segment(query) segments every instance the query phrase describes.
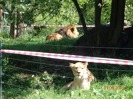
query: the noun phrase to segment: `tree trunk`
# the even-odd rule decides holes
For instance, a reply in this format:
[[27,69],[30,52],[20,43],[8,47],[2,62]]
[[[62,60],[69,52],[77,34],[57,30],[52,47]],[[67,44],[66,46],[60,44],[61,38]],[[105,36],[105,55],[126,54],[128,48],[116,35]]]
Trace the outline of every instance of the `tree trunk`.
[[[17,10],[17,24],[16,22],[17,29],[17,33],[16,37],[21,37],[22,35],[22,24],[21,19],[22,21],[22,16],[21,12]],[[20,5],[22,2],[22,0],[20,0]]]
[[13,12],[15,8],[12,4],[11,8],[11,12],[10,13],[12,19],[13,17],[13,20],[10,25],[10,35],[13,39],[16,35],[15,34],[15,14]]
[[16,35],[17,33],[16,37],[18,37],[22,36],[22,29],[21,18],[21,14],[18,10],[17,13],[17,24],[16,22],[17,29],[16,27],[17,31],[16,29],[17,32]]
[[15,36],[15,26],[14,22],[10,24],[10,35],[13,39]]
[[112,41],[112,44],[116,45],[114,46],[119,46],[120,42],[119,42],[122,30],[123,30],[124,22],[124,18],[125,4],[125,0],[120,0],[118,1],[118,5],[117,8],[118,6],[116,19],[117,21],[116,28],[115,29]]
[[96,33],[97,44],[95,45],[99,46],[100,44],[100,35],[99,35],[101,31],[101,16],[102,4],[102,0],[95,0],[95,29],[96,27],[95,31],[96,29],[95,33],[96,31],[95,35]]
[[1,34],[2,26],[2,9],[0,7],[0,32]]
[[116,25],[116,20],[117,22],[116,18],[117,14],[117,9],[118,1],[116,0],[112,0],[111,9],[110,23],[110,28],[108,38],[109,45],[113,46],[112,45],[111,42],[112,44],[112,39]]
[[72,0],[74,3],[79,15],[80,19],[81,22],[83,26],[84,34],[88,33],[87,32],[87,29],[84,17],[83,18],[83,14],[81,10],[77,1],[78,0]]
[[111,42],[108,44],[111,46],[119,46],[119,40],[121,33],[123,29],[124,21],[124,13],[125,9],[124,11],[125,7],[125,0],[112,0],[111,16],[110,19],[110,29],[108,37],[109,39],[108,38],[109,41],[107,42]]

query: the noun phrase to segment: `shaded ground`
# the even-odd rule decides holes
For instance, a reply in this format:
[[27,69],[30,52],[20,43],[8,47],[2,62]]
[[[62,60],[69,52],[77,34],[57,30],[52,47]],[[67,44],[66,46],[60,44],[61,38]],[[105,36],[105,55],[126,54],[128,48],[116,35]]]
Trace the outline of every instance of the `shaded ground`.
[[[131,27],[126,28],[122,31],[121,36],[119,41],[120,45],[121,46],[116,47],[112,46],[110,46],[108,38],[108,34],[107,34],[109,31],[109,26],[102,26],[100,34],[100,39],[99,46],[96,46],[97,41],[96,39],[95,28],[90,29],[86,35],[84,35],[78,39],[76,43],[74,44],[75,48],[76,49],[73,49],[72,53],[80,55],[85,55],[89,56],[87,55],[96,56],[94,57],[98,56],[110,57],[114,58],[113,57],[130,59],[132,60],[133,58],[131,54],[132,52],[133,54],[133,26]],[[130,48],[132,49],[127,49]]]

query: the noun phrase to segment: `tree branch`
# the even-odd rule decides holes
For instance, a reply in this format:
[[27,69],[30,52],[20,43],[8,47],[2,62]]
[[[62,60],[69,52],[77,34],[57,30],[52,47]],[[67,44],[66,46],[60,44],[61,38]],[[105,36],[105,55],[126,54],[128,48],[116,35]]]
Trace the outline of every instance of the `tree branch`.
[[83,14],[81,10],[77,1],[78,0],[72,0],[78,12],[80,19],[81,22],[83,26],[84,34],[88,33],[87,32],[87,29],[84,17],[83,18]]

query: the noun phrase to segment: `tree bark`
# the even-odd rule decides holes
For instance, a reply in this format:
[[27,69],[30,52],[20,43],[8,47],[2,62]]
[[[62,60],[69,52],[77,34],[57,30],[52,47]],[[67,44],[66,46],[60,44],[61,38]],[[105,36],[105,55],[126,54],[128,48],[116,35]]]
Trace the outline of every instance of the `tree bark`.
[[10,36],[13,38],[15,38],[15,23],[13,21],[10,25]]
[[95,0],[95,26],[96,30],[95,28],[96,32],[95,30],[96,34],[95,32],[97,40],[97,44],[95,45],[99,46],[100,44],[100,35],[99,35],[101,31],[101,16],[102,4],[102,0]]
[[10,35],[13,39],[15,36],[15,19],[14,21],[15,17],[15,14],[13,12],[15,8],[12,4],[11,8],[11,12],[10,13],[12,19],[13,17],[13,19],[10,25]]
[[110,19],[110,29],[108,37],[109,39],[108,38],[109,41],[107,42],[111,42],[108,44],[111,46],[119,46],[119,41],[121,33],[123,29],[124,21],[124,13],[125,9],[124,11],[125,7],[125,0],[112,0],[111,16]]
[[115,22],[117,22],[116,26],[113,37],[112,42],[112,44],[116,45],[114,46],[119,46],[120,43],[119,42],[122,30],[123,30],[124,22],[124,18],[125,4],[125,0],[118,0],[118,6],[116,7],[118,7],[116,19],[117,21]]
[[116,20],[117,22],[116,18],[117,14],[117,10],[118,0],[112,0],[111,9],[110,23],[110,28],[108,38],[109,45],[113,45],[110,43],[112,43],[112,39],[116,25]]
[[17,31],[16,29],[17,33],[15,34],[17,34],[16,37],[21,37],[22,35],[22,29],[21,16],[22,16],[20,12],[18,10],[17,12],[17,24],[16,22],[17,29],[16,27]]
[[83,18],[83,14],[81,10],[77,1],[78,0],[71,0],[73,1],[76,8],[78,12],[80,19],[81,22],[83,26],[84,34],[86,34],[87,33],[87,29],[84,17]]
[[[17,29],[17,33],[16,37],[21,37],[22,35],[22,16],[21,12],[17,10],[17,24],[16,22]],[[20,0],[20,5],[22,2],[22,0]]]
[[1,34],[2,26],[2,8],[0,8],[0,32]]

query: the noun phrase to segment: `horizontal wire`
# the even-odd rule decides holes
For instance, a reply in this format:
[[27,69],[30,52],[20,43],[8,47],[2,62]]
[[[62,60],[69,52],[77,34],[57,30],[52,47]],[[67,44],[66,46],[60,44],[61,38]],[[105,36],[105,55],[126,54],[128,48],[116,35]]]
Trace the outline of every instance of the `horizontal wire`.
[[[5,84],[11,86],[17,87],[20,88],[25,88],[23,87],[15,84],[11,84],[4,82],[0,82],[0,84]],[[57,75],[59,77],[64,78],[62,79],[66,78],[70,78],[69,79],[74,77],[69,77]],[[6,75],[8,74],[4,75],[10,77],[12,75]]]
[[[64,79],[65,78],[72,78],[74,77],[69,77],[65,75],[60,76],[62,75],[56,75],[56,76]],[[10,77],[12,75],[4,74],[6,76]],[[55,72],[54,71],[54,73],[55,73]]]
[[[19,86],[14,84],[9,84],[4,82],[4,83],[1,83],[1,84],[5,84],[10,86],[18,87],[18,88],[25,88],[21,86]],[[60,76],[60,75],[56,75],[57,77],[61,77],[61,78],[71,78],[72,79],[74,77]],[[96,68],[90,68],[90,69],[95,69],[95,70],[109,70],[109,69],[96,69]],[[5,74],[5,76],[9,76],[10,77],[11,75]],[[127,70],[121,70],[121,71],[127,71]],[[117,71],[117,70],[112,70],[112,71]],[[118,70],[119,72],[120,70]],[[131,72],[133,72],[132,70]],[[20,69],[20,68],[19,68]],[[128,70],[129,71],[129,70]]]
[[51,66],[56,66],[63,67],[67,67],[69,66],[62,65],[58,65],[52,64],[42,63],[38,62],[30,61],[19,59],[11,58],[7,58],[10,59],[20,61],[22,61],[30,63],[40,64],[41,66],[41,64]]
[[[130,71],[128,72],[133,72],[133,70],[124,70],[120,69],[116,70],[110,69],[104,69],[92,68],[88,68],[91,70],[100,70],[98,71],[103,70],[101,71],[105,70],[103,71],[110,71],[108,70],[113,71],[118,71],[125,72]],[[41,74],[41,72],[29,70],[30,69],[24,69],[19,67],[11,66],[12,67],[17,69],[21,69],[21,70],[33,72]],[[69,68],[69,67],[68,66],[68,68]]]
[[[105,70],[118,71],[123,71],[127,72],[125,71],[133,72],[133,70],[125,70],[119,69],[115,70],[111,69],[104,69],[94,68],[90,68],[88,69],[97,70]],[[33,63],[42,64],[43,64],[56,67],[62,67],[71,68],[69,66],[61,65],[49,64],[45,63],[33,62]],[[20,60],[20,59],[8,58],[11,59],[20,61],[31,62],[32,63],[32,61]],[[38,71],[33,71],[36,72]],[[24,69],[22,68],[24,70],[26,69]],[[30,69],[29,71],[31,71]],[[21,69],[21,68],[20,68],[20,69]]]
[[[46,46],[51,46],[56,47],[54,46],[59,47],[65,47],[78,48],[84,48],[97,49],[112,49],[117,50],[121,49],[126,50],[133,50],[133,48],[127,48],[113,47],[102,47],[88,46],[80,46],[66,45],[59,45],[47,44],[43,45]],[[5,42],[6,42],[6,41],[5,40]],[[7,41],[7,43],[8,43],[8,42]]]
[[64,79],[67,78],[72,79],[73,77],[64,76],[58,75],[56,76],[60,77]]
[[92,68],[88,68],[94,70],[99,70],[110,71],[108,70],[112,71],[116,71],[125,72],[130,71],[128,72],[133,72],[133,70],[124,70],[120,69],[119,71],[119,69],[115,70],[111,69],[104,69]]
[[55,46],[60,47],[58,46],[62,47],[62,46],[66,47],[79,48],[87,48],[100,49],[125,49],[130,50],[128,49],[133,50],[133,48],[125,48],[113,47],[99,47],[87,46],[76,46],[64,45],[56,45],[48,44],[43,45],[46,46]]
[[9,66],[13,68],[22,70],[31,72],[40,73],[40,74],[42,73],[37,71],[26,69],[22,68],[13,66]]
[[[12,68],[19,69],[26,71],[35,72],[39,74],[43,74],[41,72],[29,70],[30,69],[24,69],[19,67],[11,66]],[[73,78],[71,77],[63,76],[57,75],[58,77],[65,78]],[[9,76],[11,75],[4,74],[4,75]],[[56,73],[55,71],[54,73]]]
[[19,88],[24,88],[24,87],[17,85],[13,84],[9,84],[4,82],[4,84],[11,86],[13,86]]
[[[11,86],[13,86],[19,88],[24,88],[24,87],[14,84],[10,84],[5,82],[3,83],[4,82],[0,82],[0,84],[5,84]],[[72,78],[74,77],[70,77],[62,76],[57,75],[58,77],[65,78]],[[6,75],[8,74],[5,75],[10,77],[10,75]],[[32,89],[31,87],[30,89]]]

